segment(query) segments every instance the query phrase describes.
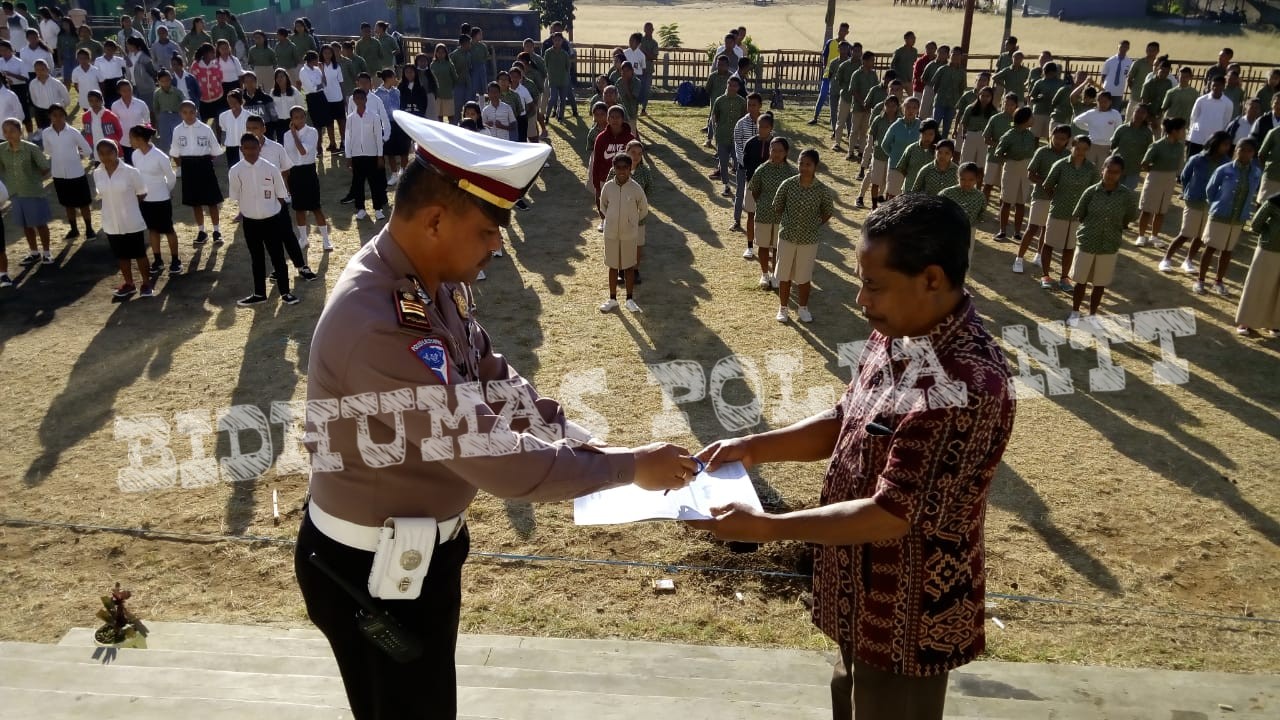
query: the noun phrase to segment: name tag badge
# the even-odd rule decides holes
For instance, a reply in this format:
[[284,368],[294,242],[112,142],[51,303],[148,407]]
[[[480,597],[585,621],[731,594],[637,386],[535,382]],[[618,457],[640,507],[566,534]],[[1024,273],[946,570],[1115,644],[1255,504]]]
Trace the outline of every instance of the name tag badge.
[[272,200],[273,191],[270,189],[263,189],[263,195],[265,200]]
[[449,384],[450,374],[448,355],[443,342],[436,338],[423,338],[416,341],[410,346],[410,350],[435,374],[442,384]]

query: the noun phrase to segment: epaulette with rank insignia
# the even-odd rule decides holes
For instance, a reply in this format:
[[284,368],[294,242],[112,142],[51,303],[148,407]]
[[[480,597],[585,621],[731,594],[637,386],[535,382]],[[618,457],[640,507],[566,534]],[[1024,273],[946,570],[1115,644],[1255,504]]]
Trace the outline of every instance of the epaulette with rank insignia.
[[398,290],[393,293],[393,300],[399,325],[416,333],[428,333],[433,329],[426,310],[426,305],[412,291],[404,290]]

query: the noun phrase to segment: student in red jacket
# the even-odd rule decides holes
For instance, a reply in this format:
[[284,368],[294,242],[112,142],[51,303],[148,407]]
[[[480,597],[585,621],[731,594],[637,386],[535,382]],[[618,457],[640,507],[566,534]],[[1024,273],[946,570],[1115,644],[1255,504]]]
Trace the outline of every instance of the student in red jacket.
[[[599,213],[599,194],[613,164],[613,158],[619,155],[626,155],[627,144],[636,139],[626,119],[625,111],[619,104],[608,109],[607,125],[604,131],[596,138],[590,163],[590,175],[593,185],[597,209]],[[597,230],[603,232],[603,213]]]
[[82,125],[84,134],[90,147],[94,149],[96,160],[96,151],[97,143],[104,139],[109,139],[119,144],[125,134],[118,117],[110,110],[105,108],[102,93],[97,90],[90,90],[88,94],[89,109],[82,115]]

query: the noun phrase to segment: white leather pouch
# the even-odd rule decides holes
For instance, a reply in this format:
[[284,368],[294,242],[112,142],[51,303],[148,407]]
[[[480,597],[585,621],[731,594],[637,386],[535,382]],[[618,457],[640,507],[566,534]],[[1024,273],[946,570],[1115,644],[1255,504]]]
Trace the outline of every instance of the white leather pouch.
[[383,525],[368,582],[368,589],[372,597],[387,600],[410,600],[419,597],[423,582],[428,572],[438,536],[437,521],[432,518],[388,518]]

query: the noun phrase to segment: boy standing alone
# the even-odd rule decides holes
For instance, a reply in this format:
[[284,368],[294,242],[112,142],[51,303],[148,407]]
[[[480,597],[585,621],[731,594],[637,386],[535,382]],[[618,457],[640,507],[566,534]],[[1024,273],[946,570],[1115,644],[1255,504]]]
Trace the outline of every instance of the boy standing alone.
[[639,185],[631,181],[632,158],[624,153],[619,153],[612,160],[615,176],[613,181],[604,183],[600,196],[600,206],[604,219],[603,223],[605,252],[610,298],[600,306],[600,312],[611,312],[619,306],[616,298],[618,273],[622,270],[625,280],[626,301],[624,306],[633,313],[642,312],[633,297],[635,273],[641,229],[640,224],[648,213],[648,205],[644,191]]

